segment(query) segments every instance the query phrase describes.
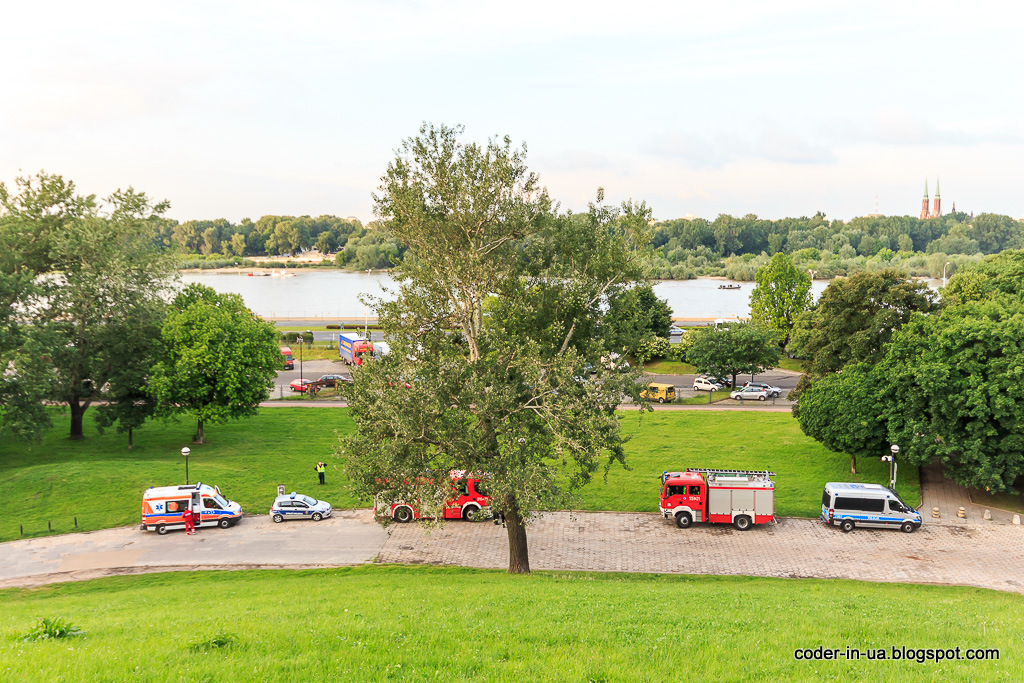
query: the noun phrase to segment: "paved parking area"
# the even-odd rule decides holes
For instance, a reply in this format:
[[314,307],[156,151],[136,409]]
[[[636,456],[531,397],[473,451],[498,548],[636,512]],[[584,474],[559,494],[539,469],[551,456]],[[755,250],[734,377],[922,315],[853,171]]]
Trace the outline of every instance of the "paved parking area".
[[[815,520],[783,519],[775,526],[761,526],[742,533],[727,525],[697,525],[687,530],[676,529],[674,522],[652,513],[577,513],[558,512],[545,514],[528,527],[531,569],[737,575],[791,578],[841,578],[882,582],[960,584],[1024,593],[1024,528],[1013,526],[926,526],[911,535],[897,531],[857,529],[848,534]],[[429,533],[417,525],[396,525],[377,560],[383,563],[424,563],[490,568],[508,567],[507,531],[491,523],[452,522]]]

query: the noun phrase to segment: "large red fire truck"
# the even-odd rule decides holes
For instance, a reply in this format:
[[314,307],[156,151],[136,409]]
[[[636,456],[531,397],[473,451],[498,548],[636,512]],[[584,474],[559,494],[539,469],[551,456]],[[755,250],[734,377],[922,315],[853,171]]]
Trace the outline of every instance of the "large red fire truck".
[[663,484],[659,506],[664,518],[674,518],[679,528],[688,528],[693,522],[730,523],[743,532],[754,524],[764,524],[774,521],[775,499],[774,482],[770,479],[776,473],[767,471],[725,470],[689,468],[682,472],[664,472],[662,476]]
[[[480,474],[468,474],[463,470],[451,470],[448,475],[452,486],[452,497],[446,501],[442,509],[442,519],[470,519],[479,510],[490,507],[490,503]],[[375,516],[389,516],[396,521],[403,523],[422,518],[420,512],[416,504],[406,501],[397,501],[389,503],[375,498],[374,512]]]

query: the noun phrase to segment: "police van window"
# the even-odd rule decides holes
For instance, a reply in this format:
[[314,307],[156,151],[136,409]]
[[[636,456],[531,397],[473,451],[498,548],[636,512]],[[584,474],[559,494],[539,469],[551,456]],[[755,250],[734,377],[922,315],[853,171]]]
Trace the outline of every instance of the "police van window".
[[903,504],[896,500],[890,499],[888,502],[890,511],[903,513],[908,512],[907,508]]
[[691,485],[689,488],[689,495],[700,495],[701,491],[701,487],[698,485]]
[[831,496],[828,490],[824,490],[822,497],[822,505],[828,508],[831,504]]

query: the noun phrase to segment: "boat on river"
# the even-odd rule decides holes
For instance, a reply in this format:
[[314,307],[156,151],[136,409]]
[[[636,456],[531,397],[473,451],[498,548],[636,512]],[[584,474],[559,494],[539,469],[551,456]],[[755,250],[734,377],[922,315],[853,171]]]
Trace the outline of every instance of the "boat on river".
[[737,290],[741,289],[741,285],[737,284],[720,284],[717,289],[730,290]]

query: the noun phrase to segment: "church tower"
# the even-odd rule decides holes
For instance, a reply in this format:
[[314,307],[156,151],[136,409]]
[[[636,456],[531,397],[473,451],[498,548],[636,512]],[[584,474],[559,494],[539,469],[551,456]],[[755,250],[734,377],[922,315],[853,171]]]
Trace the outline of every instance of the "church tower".
[[937,177],[936,186],[936,193],[933,202],[933,209],[930,217],[936,218],[941,216],[941,203],[939,185],[939,180]]
[[924,195],[922,201],[922,206],[920,216],[922,220],[929,218],[929,201],[927,179],[925,182]]

